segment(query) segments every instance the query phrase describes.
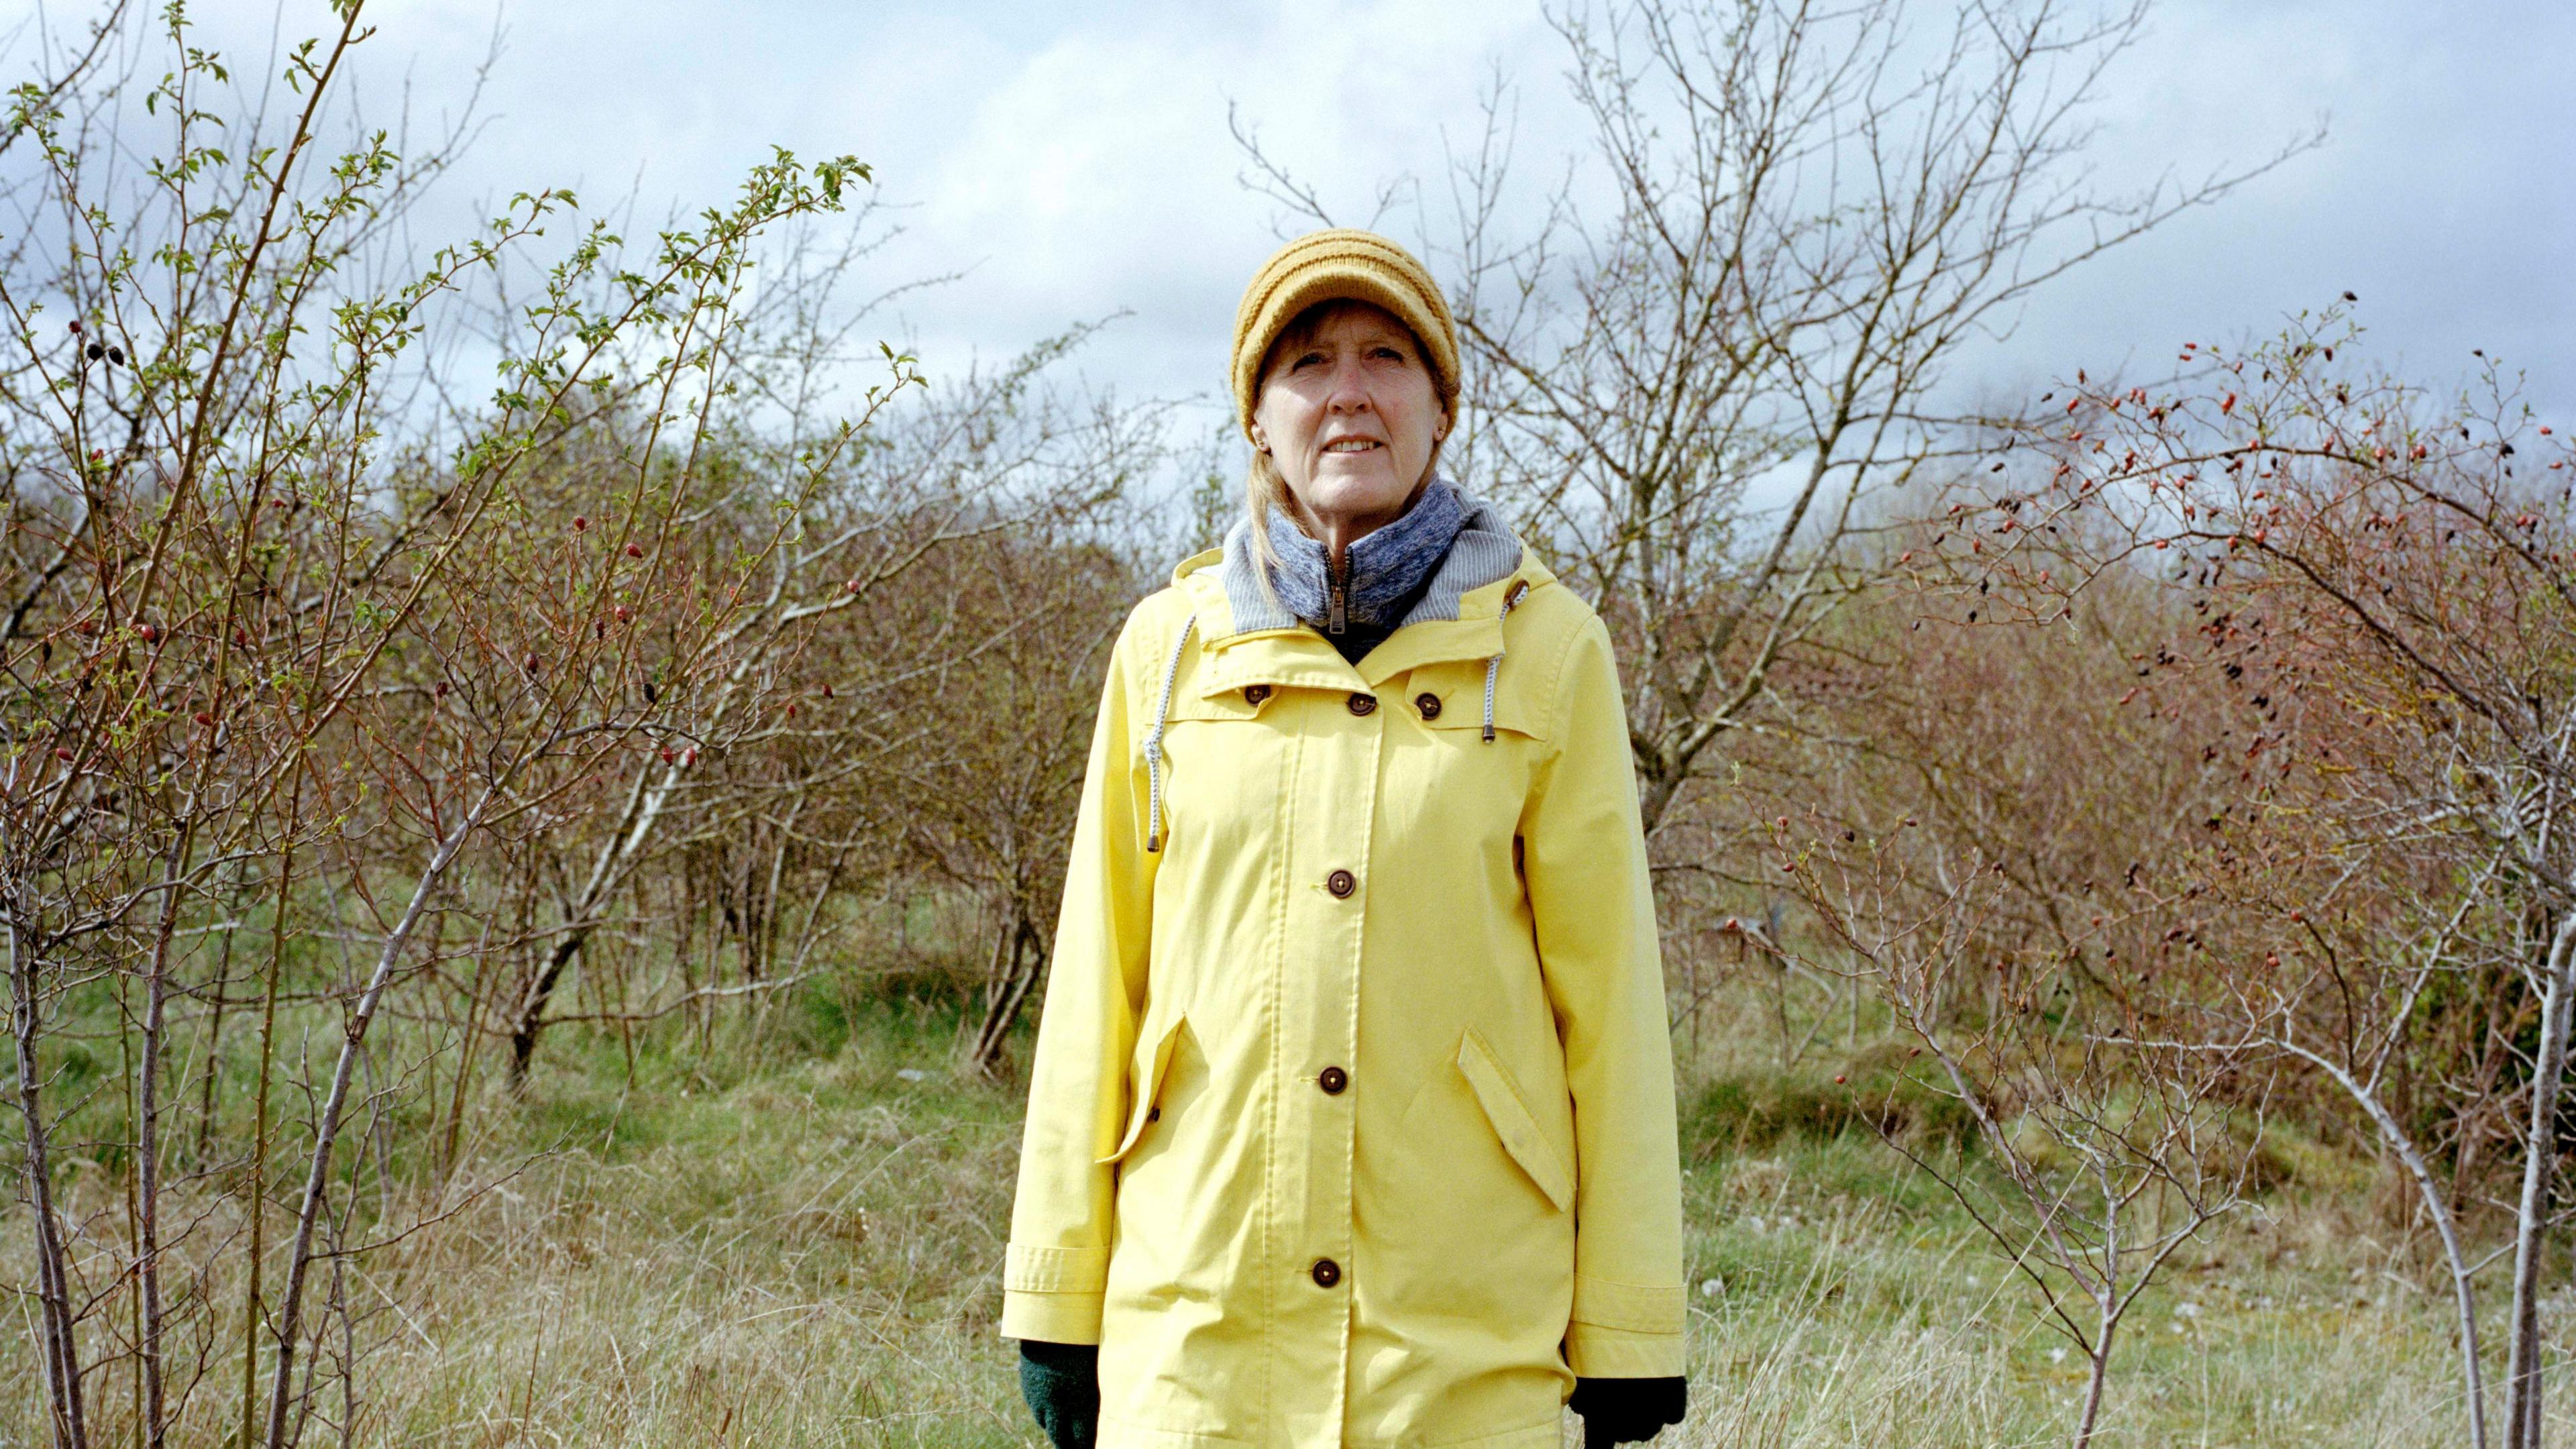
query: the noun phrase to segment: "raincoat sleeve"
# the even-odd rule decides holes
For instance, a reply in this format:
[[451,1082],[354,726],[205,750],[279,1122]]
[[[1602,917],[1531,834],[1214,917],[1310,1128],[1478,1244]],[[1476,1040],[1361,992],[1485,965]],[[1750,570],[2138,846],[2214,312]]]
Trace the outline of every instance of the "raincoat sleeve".
[[1129,1088],[1128,1064],[1146,984],[1153,857],[1144,853],[1146,796],[1139,753],[1137,678],[1140,624],[1132,617],[1112,652],[1085,777],[1035,1051],[1011,1232],[1006,1252],[1002,1333],[1007,1337],[1074,1344],[1098,1343],[1109,1255],[1114,1168],[1101,1162],[1114,1151]]
[[1524,866],[1541,965],[1563,1048],[1574,1113],[1577,1159],[1575,1283],[1564,1355],[1577,1376],[1619,1378],[1671,1377],[1685,1373],[1680,1180],[1673,1071],[1657,929],[1623,701],[1606,628],[1596,616],[1573,638],[1559,676],[1549,758],[1543,763],[1523,819]]

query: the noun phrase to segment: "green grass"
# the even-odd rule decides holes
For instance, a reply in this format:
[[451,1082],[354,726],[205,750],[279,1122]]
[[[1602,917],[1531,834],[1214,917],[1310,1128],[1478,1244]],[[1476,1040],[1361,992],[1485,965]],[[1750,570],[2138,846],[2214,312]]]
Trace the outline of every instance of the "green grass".
[[[524,1099],[485,1092],[444,1222],[360,1261],[342,1285],[365,1359],[358,1443],[373,1445],[1026,1445],[1038,1442],[1017,1400],[1011,1348],[993,1331],[1021,1108],[1019,1089],[962,1081],[948,1071],[956,1018],[934,999],[809,994],[729,1021],[702,1042],[677,1029],[634,1042],[566,1029],[549,1039]],[[2081,1387],[2081,1362],[2037,1315],[2035,1300],[1939,1187],[1887,1148],[1828,1080],[1732,1064],[1694,1073],[1684,1095],[1693,1418],[1661,1442],[1686,1446],[1985,1446],[2064,1443]],[[2188,1254],[2141,1307],[2117,1359],[2103,1444],[2415,1446],[2458,1442],[2447,1312],[2368,1166],[2295,1142],[2298,1169],[2267,1202]],[[190,1400],[187,1442],[213,1442],[239,1384],[229,1379]],[[1929,1150],[1955,1152],[1958,1135],[1929,1100],[1910,1103],[1897,1127]],[[0,1447],[44,1442],[32,1394],[0,1412]],[[23,1314],[0,1337],[0,1375],[32,1384]],[[124,1390],[113,1368],[94,1397],[111,1417]],[[23,1213],[0,1254],[23,1268]]]
[[[1687,1177],[1697,1394],[1693,1443],[1983,1445],[2064,1443],[2083,1384],[2082,1358],[2040,1318],[2036,1295],[1933,1183],[1889,1165],[1887,1150],[1866,1132],[1788,1140],[1766,1155],[1725,1155]],[[2374,1270],[2388,1248],[2344,1235],[2336,1213],[2279,1206],[2214,1235],[2207,1249],[2189,1254],[2135,1312],[2117,1354],[2101,1443],[2141,1445],[2434,1444],[2456,1439],[2440,1304]]]
[[486,1147],[492,1163],[536,1147],[547,1154],[473,1208],[390,1292],[412,1302],[426,1332],[387,1343],[385,1425],[399,1443],[980,1445],[1025,1443],[1009,1347],[992,1332],[1019,1110],[1012,1092],[957,1080],[945,1070],[953,1021],[918,1009],[888,1008],[862,1020],[822,1005],[689,1067],[648,1055],[630,1086],[616,1044],[596,1041],[554,1055],[516,1111],[517,1141]]

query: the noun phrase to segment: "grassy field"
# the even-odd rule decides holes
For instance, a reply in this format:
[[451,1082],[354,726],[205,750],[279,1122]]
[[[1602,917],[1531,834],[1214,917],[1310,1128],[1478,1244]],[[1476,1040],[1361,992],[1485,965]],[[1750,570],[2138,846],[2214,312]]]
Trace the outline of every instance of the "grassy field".
[[[521,1103],[494,1102],[475,1153],[485,1179],[511,1174],[438,1228],[366,1258],[342,1289],[362,1311],[368,1366],[357,1443],[390,1445],[1013,1445],[1037,1442],[1017,1399],[1011,1347],[993,1331],[1020,1107],[1015,1090],[956,1081],[945,1068],[954,1019],[933,1005],[884,1001],[851,1012],[820,1005],[727,1033],[683,1058],[639,1053],[562,1034]],[[1693,1415],[1661,1442],[1713,1446],[1997,1446],[2065,1442],[2082,1363],[2036,1318],[2031,1297],[1938,1189],[1865,1131],[1801,1121],[1794,1098],[1700,1069],[1688,1093]],[[2217,1236],[2144,1305],[2119,1359],[2102,1442],[2112,1444],[2413,1446],[2460,1440],[2445,1308],[2385,1220],[2369,1170],[2311,1152],[2301,1179]],[[14,1395],[0,1442],[43,1443],[32,1394]],[[23,1320],[5,1344],[8,1380],[32,1385]]]

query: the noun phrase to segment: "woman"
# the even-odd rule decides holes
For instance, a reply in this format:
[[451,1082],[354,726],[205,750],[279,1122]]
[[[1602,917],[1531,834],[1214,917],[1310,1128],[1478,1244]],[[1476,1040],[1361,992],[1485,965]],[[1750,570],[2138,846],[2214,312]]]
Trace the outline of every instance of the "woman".
[[1036,1055],[1006,1274],[1002,1332],[1023,1342],[1023,1391],[1058,1448],[1356,1445],[1556,1447],[1568,1392],[1593,1444],[1644,1439],[1680,1417],[1684,1395],[1678,1161],[1665,1000],[1621,696],[1606,629],[1485,507],[1435,475],[1459,396],[1455,326],[1435,282],[1402,248],[1366,232],[1333,229],[1292,241],[1255,275],[1237,317],[1232,383],[1254,450],[1248,517],[1135,610],[1115,645],[1091,754]]

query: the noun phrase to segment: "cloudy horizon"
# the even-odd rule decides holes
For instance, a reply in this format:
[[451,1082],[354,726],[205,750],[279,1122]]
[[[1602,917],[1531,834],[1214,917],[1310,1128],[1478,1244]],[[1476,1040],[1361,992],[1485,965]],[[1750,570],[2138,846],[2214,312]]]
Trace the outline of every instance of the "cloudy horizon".
[[[717,201],[776,144],[808,157],[849,152],[869,162],[901,235],[870,259],[870,280],[882,287],[955,271],[961,279],[904,295],[884,321],[937,374],[1003,358],[1076,322],[1115,318],[1076,358],[1082,376],[1130,395],[1192,398],[1192,416],[1219,425],[1225,344],[1241,283],[1277,240],[1281,208],[1244,186],[1228,116],[1237,113],[1342,216],[1364,217],[1381,186],[1410,175],[1436,200],[1444,147],[1474,133],[1480,89],[1499,75],[1521,99],[1518,157],[1529,175],[1563,167],[1585,140],[1562,100],[1563,49],[1537,4],[1458,5],[1406,0],[1309,6],[1140,2],[1047,11],[1000,4],[827,6],[808,0],[495,6],[488,0],[379,0],[358,78],[374,112],[407,102],[417,125],[457,115],[497,34],[476,143],[419,224],[464,229],[493,198],[544,185],[573,185],[595,206],[627,197],[647,217]],[[2576,347],[2558,334],[2575,298],[2576,184],[2546,137],[2576,134],[2576,108],[2551,66],[2576,45],[2576,10],[2521,2],[2439,14],[2401,3],[2167,1],[2105,83],[2090,162],[2113,190],[2249,164],[2324,119],[2326,144],[2047,288],[2008,336],[1967,359],[1970,386],[1998,392],[2159,359],[2179,341],[2267,335],[2292,312],[2356,292],[2370,361],[2431,385],[2464,379],[2475,347],[2526,371],[2536,405],[2576,400]],[[248,5],[197,16],[239,71],[265,65],[272,40],[328,20],[319,2],[278,12]],[[1411,243],[1420,233],[1400,210],[1385,228]],[[56,26],[85,11],[46,8]]]

